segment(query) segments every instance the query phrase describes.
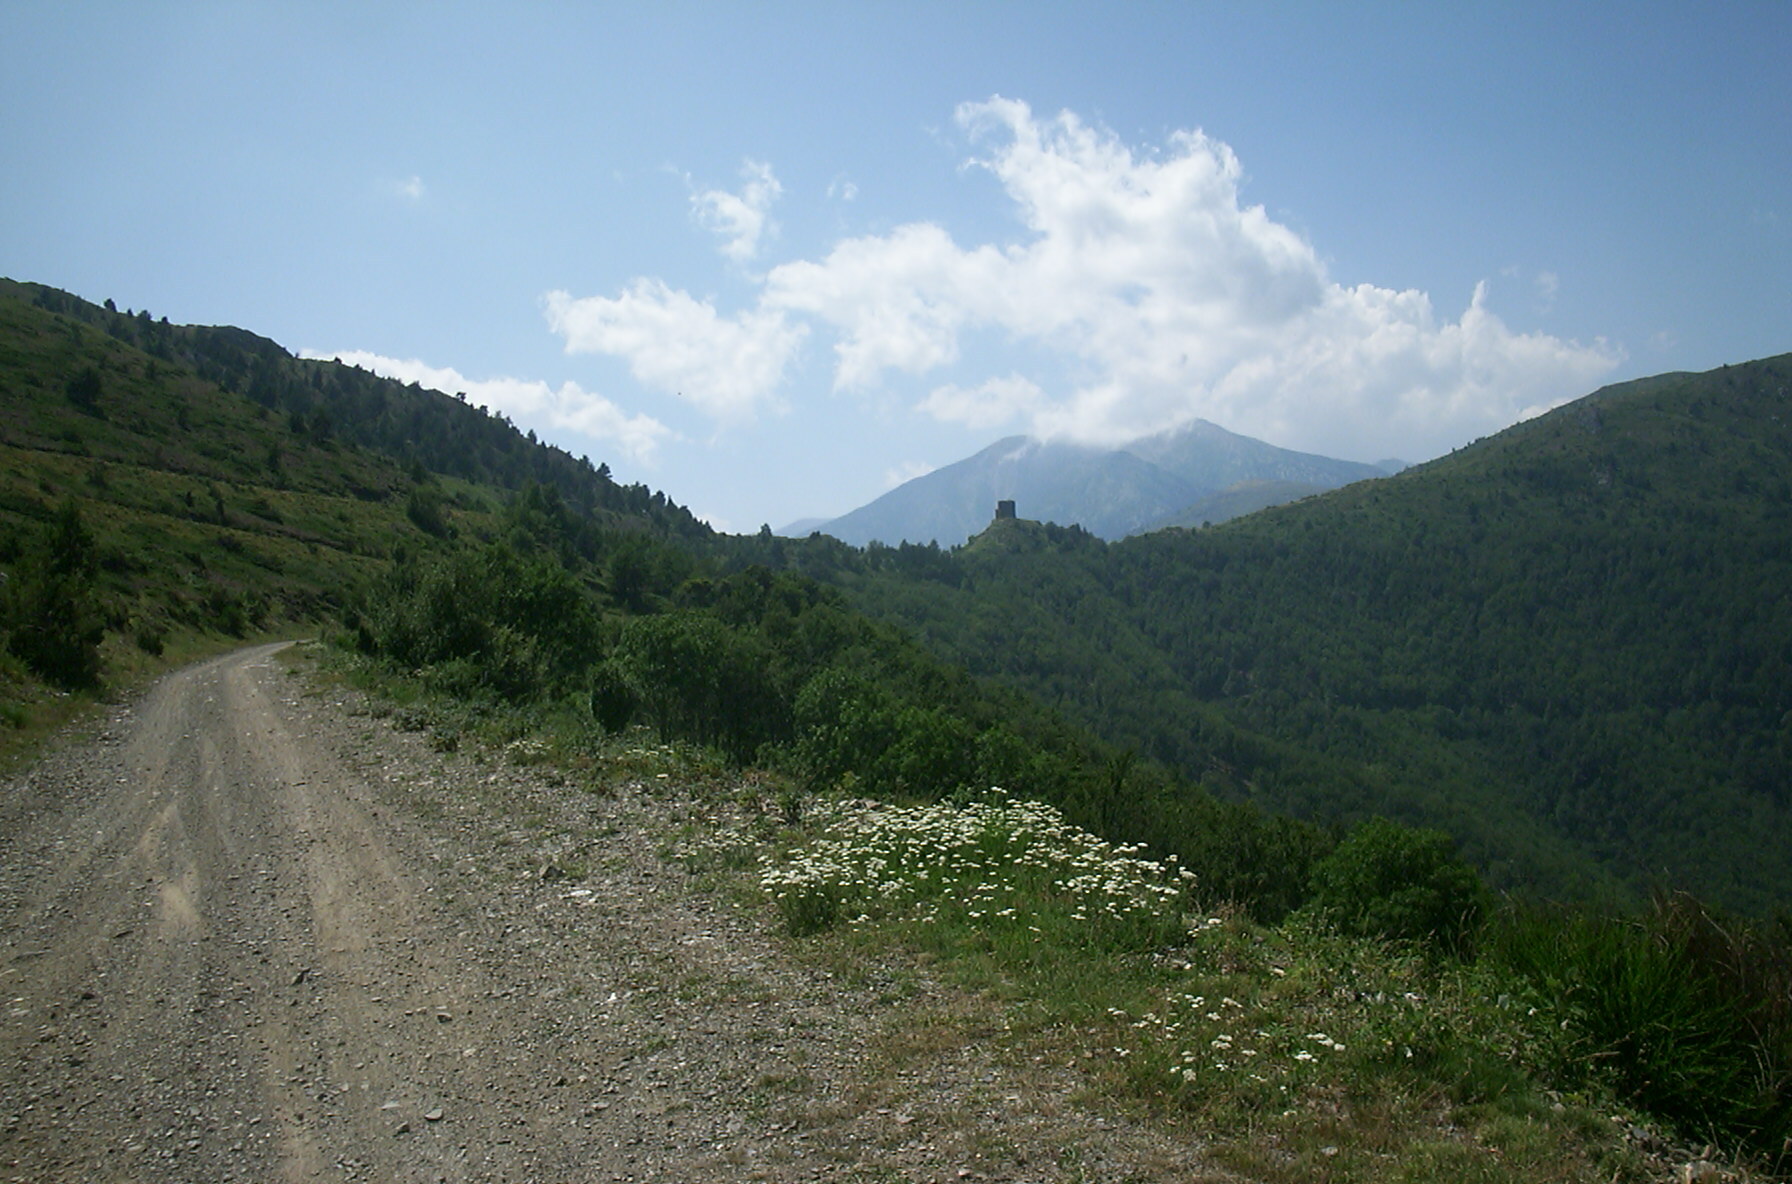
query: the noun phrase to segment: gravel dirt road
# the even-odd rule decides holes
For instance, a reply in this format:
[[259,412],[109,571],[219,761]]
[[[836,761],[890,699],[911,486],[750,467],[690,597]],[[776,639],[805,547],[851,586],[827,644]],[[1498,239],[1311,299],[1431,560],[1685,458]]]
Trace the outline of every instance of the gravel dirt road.
[[793,952],[763,912],[692,888],[688,872],[659,855],[672,826],[702,820],[702,806],[661,782],[594,795],[498,757],[441,753],[268,645],[184,668],[0,788],[0,1179],[33,1181],[288,1181],[1183,1180],[1207,1177],[1194,1148],[1079,1104],[1076,1070],[1003,1052],[997,1010],[905,972],[899,990],[870,970],[847,981]]

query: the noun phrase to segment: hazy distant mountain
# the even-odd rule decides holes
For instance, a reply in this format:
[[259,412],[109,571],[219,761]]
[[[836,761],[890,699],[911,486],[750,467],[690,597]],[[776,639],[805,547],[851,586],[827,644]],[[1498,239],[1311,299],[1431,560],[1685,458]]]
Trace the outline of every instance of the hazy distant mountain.
[[[1078,526],[1109,540],[1164,525],[1219,520],[1366,478],[1385,476],[1385,468],[1286,450],[1199,421],[1113,449],[1009,437],[968,458],[908,482],[864,506],[819,527],[822,531],[851,544],[937,541],[942,545],[959,545],[988,524],[998,500],[1015,500],[1020,517]],[[1215,504],[1210,499],[1226,492],[1234,495]]]
[[804,518],[792,522],[774,532],[780,536],[796,538],[802,538],[825,528],[829,520],[825,518]]
[[1147,525],[1144,529],[1148,531],[1173,527],[1198,527],[1217,524],[1273,506],[1283,504],[1326,491],[1334,486],[1290,481],[1254,480],[1241,482],[1219,492],[1207,495],[1176,511]]

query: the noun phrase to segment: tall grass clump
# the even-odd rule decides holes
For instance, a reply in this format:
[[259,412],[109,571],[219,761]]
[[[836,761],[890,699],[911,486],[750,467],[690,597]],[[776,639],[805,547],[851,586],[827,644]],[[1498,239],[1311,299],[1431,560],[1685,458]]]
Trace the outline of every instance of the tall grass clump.
[[1628,1100],[1694,1139],[1708,1139],[1765,1156],[1783,1169],[1792,1135],[1792,963],[1786,943],[1739,923],[1724,923],[1687,896],[1663,896],[1640,918],[1628,919],[1550,909],[1510,909],[1489,926],[1487,954],[1526,979],[1559,1011],[1573,1039],[1553,1071],[1570,1085],[1600,1078]]
[[797,935],[876,921],[908,922],[947,935],[948,942],[972,942],[1024,957],[1032,947],[1069,947],[1113,951],[1148,948],[1180,936],[1189,873],[1177,869],[1173,857],[1161,862],[1143,858],[1138,847],[1111,844],[1069,824],[1057,810],[1039,802],[1012,800],[994,790],[988,799],[961,806],[945,803],[909,806],[866,803],[849,810],[819,837],[782,858],[767,858],[760,878],[790,932]]

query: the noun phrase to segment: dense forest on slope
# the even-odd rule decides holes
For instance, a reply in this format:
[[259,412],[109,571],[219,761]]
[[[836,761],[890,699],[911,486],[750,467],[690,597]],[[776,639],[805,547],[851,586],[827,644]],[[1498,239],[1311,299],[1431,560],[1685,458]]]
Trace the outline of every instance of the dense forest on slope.
[[783,558],[836,580],[858,607],[905,625],[944,655],[1031,692],[1097,732],[1252,801],[1322,819],[1380,814],[1448,829],[1500,885],[1578,897],[1678,885],[1762,915],[1792,902],[1792,895],[1792,642],[1792,355],[1696,375],[1673,374],[1612,387],[1424,466],[1199,531],[1168,530],[1108,545],[1081,531],[1002,521],[959,550],[907,547],[844,552],[822,540],[785,544]]

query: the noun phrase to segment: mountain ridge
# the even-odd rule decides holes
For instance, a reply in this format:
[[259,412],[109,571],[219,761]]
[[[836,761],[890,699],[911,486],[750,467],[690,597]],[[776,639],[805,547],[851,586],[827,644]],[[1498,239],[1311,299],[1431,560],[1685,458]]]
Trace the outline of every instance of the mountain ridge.
[[[867,504],[816,527],[808,520],[802,524],[853,545],[933,542],[947,547],[965,542],[987,522],[997,500],[1013,500],[1026,518],[1082,527],[1101,538],[1116,539],[1197,515],[1213,521],[1311,492],[1387,475],[1383,467],[1288,450],[1231,432],[1205,420],[1195,421],[1112,448],[1018,436],[1005,437],[967,457],[904,483]],[[1256,495],[1223,500],[1217,496],[1244,488],[1256,487]]]

